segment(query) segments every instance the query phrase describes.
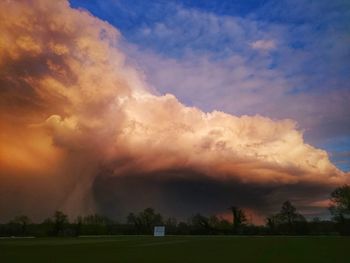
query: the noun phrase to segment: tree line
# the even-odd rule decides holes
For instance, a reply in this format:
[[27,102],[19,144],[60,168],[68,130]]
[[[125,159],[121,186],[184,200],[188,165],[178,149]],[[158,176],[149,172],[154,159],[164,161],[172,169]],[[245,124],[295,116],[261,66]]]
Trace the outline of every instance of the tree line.
[[310,221],[306,220],[304,216],[298,212],[295,206],[289,200],[283,203],[279,212],[267,217],[264,225],[258,226],[248,222],[246,214],[244,210],[236,206],[232,206],[228,209],[232,212],[232,221],[227,220],[214,215],[208,217],[198,213],[193,215],[185,222],[182,221],[178,222],[176,218],[166,218],[152,208],[147,208],[137,213],[130,213],[127,217],[124,223],[117,222],[107,217],[96,214],[85,216],[79,216],[72,222],[69,221],[67,215],[60,211],[56,211],[53,216],[45,220],[41,223],[33,223],[26,215],[18,216],[6,224],[0,224],[0,236],[66,236],[99,235],[148,234],[153,234],[153,226],[162,225],[166,226],[166,234],[179,235],[292,235],[331,235],[335,234],[350,235],[350,185],[345,185],[334,190],[331,194],[329,210],[332,216],[332,220],[323,220],[316,218]]

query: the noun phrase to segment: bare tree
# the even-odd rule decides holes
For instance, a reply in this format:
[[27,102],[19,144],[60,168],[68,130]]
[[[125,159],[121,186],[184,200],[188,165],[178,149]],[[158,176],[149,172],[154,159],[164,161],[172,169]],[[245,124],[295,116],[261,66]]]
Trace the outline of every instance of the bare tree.
[[21,233],[22,235],[26,235],[27,233],[27,228],[28,226],[31,222],[30,218],[24,215],[20,215],[22,216],[18,216],[14,218],[11,222],[11,223],[15,224],[20,225],[21,229]]
[[242,226],[243,225],[247,222],[247,218],[243,210],[235,206],[231,206],[230,209],[232,213],[233,219],[233,230],[236,234]]

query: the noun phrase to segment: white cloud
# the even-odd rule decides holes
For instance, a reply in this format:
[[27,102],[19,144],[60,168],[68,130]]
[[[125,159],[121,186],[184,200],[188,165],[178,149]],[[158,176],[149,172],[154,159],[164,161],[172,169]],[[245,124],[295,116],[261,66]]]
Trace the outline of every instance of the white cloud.
[[267,51],[272,50],[276,48],[276,44],[274,40],[257,40],[257,41],[250,43],[251,48],[254,49],[258,50]]
[[[140,45],[142,52],[137,52],[138,46],[124,49],[146,73],[149,82],[162,93],[171,92],[183,101],[207,110],[218,109],[237,114],[252,114],[259,113],[275,118],[295,118],[306,132],[307,137],[314,143],[319,143],[333,136],[345,136],[349,133],[350,121],[344,117],[348,108],[346,100],[350,95],[348,87],[349,77],[348,45],[350,34],[327,27],[315,30],[314,25],[306,23],[298,27],[284,23],[276,23],[254,18],[254,16],[240,17],[223,16],[202,11],[178,7],[160,21],[167,29],[167,35],[161,34],[155,24],[147,24],[148,36],[144,38],[136,31],[133,40]],[[330,118],[332,122],[332,132],[327,128]],[[337,19],[342,18],[342,14],[337,14]],[[333,102],[326,98],[332,98]],[[330,105],[324,108],[324,104]]]

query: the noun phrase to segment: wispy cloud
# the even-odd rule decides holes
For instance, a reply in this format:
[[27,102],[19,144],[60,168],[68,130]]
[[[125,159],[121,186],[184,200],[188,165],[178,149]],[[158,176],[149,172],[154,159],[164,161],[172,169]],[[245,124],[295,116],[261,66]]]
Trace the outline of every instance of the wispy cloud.
[[257,41],[250,43],[250,45],[253,49],[266,51],[271,50],[276,48],[276,45],[274,41],[272,40],[257,40]]

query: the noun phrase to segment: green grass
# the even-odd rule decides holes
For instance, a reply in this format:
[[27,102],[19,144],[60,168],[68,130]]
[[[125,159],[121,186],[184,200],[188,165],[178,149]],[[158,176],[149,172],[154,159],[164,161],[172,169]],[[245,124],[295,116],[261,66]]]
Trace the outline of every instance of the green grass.
[[138,263],[149,262],[160,262],[164,263],[173,262],[236,262],[240,263],[247,262],[281,262],[285,263],[292,262],[315,262],[319,263],[324,262],[330,263],[350,262],[349,250],[350,246],[350,237],[250,237],[228,236],[169,236],[162,238],[156,238],[149,236],[116,236],[112,237],[91,237],[69,238],[46,238],[24,239],[0,239],[0,263],[20,262],[53,263],[58,262],[67,263],[72,262],[76,263],[81,262],[87,263],[92,262],[106,263],[111,262],[134,262]]

